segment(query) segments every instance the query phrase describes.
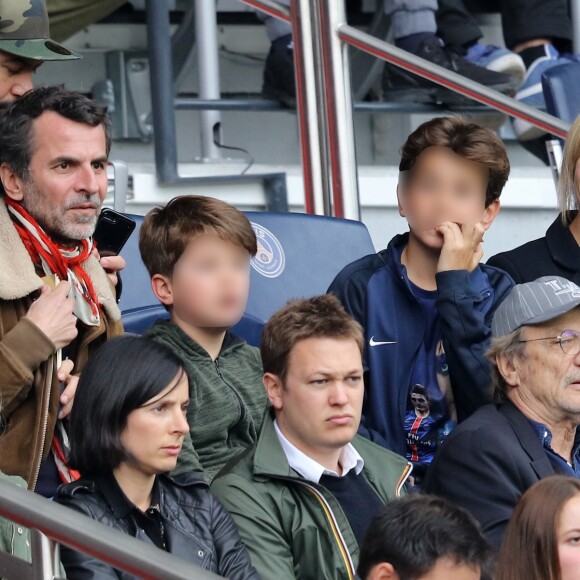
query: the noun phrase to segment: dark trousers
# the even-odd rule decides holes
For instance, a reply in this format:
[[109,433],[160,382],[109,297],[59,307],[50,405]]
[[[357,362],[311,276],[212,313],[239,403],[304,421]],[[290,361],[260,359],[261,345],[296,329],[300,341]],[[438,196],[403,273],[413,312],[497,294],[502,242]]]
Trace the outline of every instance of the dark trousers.
[[474,13],[483,11],[488,12],[500,12],[502,19],[502,26],[505,45],[510,49],[523,42],[538,38],[549,38],[561,52],[571,52],[572,26],[567,0],[464,0],[439,0],[439,8],[436,16],[438,28],[438,34],[444,42],[462,53],[462,47],[468,46],[481,38],[482,34],[479,27],[468,11]]

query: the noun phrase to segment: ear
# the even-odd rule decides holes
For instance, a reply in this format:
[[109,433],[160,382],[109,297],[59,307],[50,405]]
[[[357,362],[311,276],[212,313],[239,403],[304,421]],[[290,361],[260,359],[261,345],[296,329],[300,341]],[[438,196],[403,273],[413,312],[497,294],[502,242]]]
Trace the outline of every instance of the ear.
[[268,399],[276,411],[282,410],[283,406],[283,399],[282,395],[283,385],[281,379],[276,375],[272,373],[265,373],[263,377],[263,382]]
[[399,182],[396,189],[398,205],[399,214],[401,217],[405,217],[405,212],[403,207],[401,203],[401,195],[404,195],[404,186]]
[[519,373],[519,366],[516,357],[508,358],[503,355],[499,354],[496,357],[496,362],[498,370],[508,385],[515,387],[519,386],[520,382]]
[[385,562],[373,566],[371,569],[365,580],[399,580],[399,576],[392,565],[392,564]]
[[0,179],[4,188],[6,195],[15,201],[22,201],[24,194],[23,180],[13,172],[10,166],[6,163],[2,163],[0,166]]
[[158,300],[163,304],[167,306],[173,306],[173,297],[171,281],[169,277],[159,274],[155,274],[151,280],[151,284],[152,290]]
[[484,216],[482,222],[485,230],[489,229],[498,213],[500,208],[500,203],[499,199],[494,200],[484,211]]

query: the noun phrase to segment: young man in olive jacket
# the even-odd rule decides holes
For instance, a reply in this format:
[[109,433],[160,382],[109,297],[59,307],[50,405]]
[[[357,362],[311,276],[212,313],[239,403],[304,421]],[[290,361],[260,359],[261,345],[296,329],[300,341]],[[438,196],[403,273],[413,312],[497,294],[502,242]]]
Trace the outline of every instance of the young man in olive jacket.
[[254,565],[263,578],[275,578],[279,580],[332,578],[336,580],[353,578],[362,540],[372,519],[384,504],[400,494],[411,468],[405,459],[357,435],[364,393],[362,360],[363,336],[361,326],[351,319],[334,296],[323,296],[292,302],[273,315],[266,325],[262,336],[261,351],[265,373],[264,384],[273,410],[266,416],[256,444],[227,465],[214,480],[211,488],[233,516]]

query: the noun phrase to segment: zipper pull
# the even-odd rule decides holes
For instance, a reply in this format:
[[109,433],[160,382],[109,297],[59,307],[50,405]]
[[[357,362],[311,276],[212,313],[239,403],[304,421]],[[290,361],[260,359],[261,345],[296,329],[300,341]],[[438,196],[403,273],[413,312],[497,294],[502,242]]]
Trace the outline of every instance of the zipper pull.
[[223,378],[219,367],[219,363],[218,359],[215,359],[214,364],[217,375],[223,380]]

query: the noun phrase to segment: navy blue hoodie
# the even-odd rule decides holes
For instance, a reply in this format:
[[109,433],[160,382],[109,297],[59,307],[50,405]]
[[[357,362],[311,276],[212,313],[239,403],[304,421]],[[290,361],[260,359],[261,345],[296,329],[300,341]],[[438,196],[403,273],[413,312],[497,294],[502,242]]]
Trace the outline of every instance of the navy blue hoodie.
[[[364,360],[366,390],[360,434],[404,456],[407,450],[404,425],[411,375],[417,354],[424,337],[425,325],[421,308],[412,292],[400,256],[409,239],[409,233],[395,236],[384,251],[361,258],[345,267],[336,277],[328,291],[339,298],[348,312],[363,326],[365,333],[365,347]],[[509,275],[496,268],[480,264],[474,271],[460,270],[441,272],[436,275],[437,291],[436,307],[439,315],[443,342],[458,419],[463,420],[490,400],[491,367],[485,357],[491,336],[491,320],[496,308],[512,289],[513,282]]]

